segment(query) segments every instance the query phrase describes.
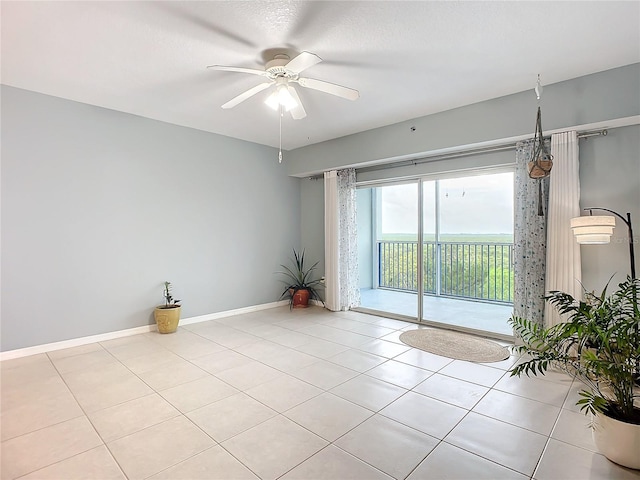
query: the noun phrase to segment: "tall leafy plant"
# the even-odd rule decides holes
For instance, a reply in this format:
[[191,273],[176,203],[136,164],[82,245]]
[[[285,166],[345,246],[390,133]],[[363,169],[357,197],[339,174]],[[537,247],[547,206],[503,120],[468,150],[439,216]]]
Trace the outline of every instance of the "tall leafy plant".
[[599,296],[585,291],[585,301],[578,300],[566,293],[555,291],[545,298],[562,314],[566,315],[566,322],[547,328],[529,320],[513,316],[509,321],[515,332],[523,340],[523,345],[515,347],[516,351],[528,354],[531,358],[511,368],[511,375],[543,375],[550,368],[555,366],[580,379],[588,388],[580,392],[581,399],[577,403],[585,413],[602,413],[627,423],[640,424],[640,409],[633,404],[640,396],[637,385],[640,361],[640,313],[637,300],[640,295],[640,280],[627,278],[613,294],[607,295],[607,285]]
[[291,308],[293,305],[293,296],[300,290],[309,290],[309,299],[322,301],[317,289],[322,287],[321,279],[314,278],[314,273],[319,262],[314,263],[311,267],[305,269],[305,263],[304,250],[300,253],[293,249],[292,267],[285,265],[280,266],[285,270],[278,272],[286,277],[281,281],[287,286],[279,298],[283,298],[289,296]]

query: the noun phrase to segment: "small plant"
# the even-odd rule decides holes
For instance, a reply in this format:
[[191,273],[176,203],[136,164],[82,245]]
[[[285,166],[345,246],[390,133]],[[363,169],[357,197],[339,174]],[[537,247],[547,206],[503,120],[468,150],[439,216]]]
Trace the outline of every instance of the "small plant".
[[287,286],[279,298],[282,298],[288,295],[290,302],[290,308],[292,308],[294,303],[294,297],[299,290],[307,290],[309,293],[309,300],[322,300],[316,289],[323,287],[322,280],[313,278],[313,273],[319,262],[314,263],[310,268],[305,269],[304,262],[304,251],[300,254],[293,249],[293,262],[294,267],[290,268],[285,265],[280,265],[285,271],[278,272],[286,277],[282,282]]
[[163,294],[165,302],[164,308],[171,308],[180,306],[179,302],[182,300],[174,299],[171,292],[172,286],[170,282],[166,281],[164,283],[164,289]]
[[585,291],[585,301],[580,301],[563,292],[553,291],[545,298],[562,314],[567,314],[566,322],[547,328],[529,320],[517,317],[510,318],[509,322],[524,344],[515,347],[515,351],[527,354],[532,358],[510,369],[511,375],[543,375],[551,367],[558,367],[584,383],[588,388],[580,392],[581,399],[577,403],[584,413],[601,413],[618,420],[633,424],[640,424],[640,409],[635,404],[640,396],[637,385],[640,361],[640,312],[637,299],[640,294],[640,280],[627,278],[614,293],[608,296],[606,286],[599,296]]

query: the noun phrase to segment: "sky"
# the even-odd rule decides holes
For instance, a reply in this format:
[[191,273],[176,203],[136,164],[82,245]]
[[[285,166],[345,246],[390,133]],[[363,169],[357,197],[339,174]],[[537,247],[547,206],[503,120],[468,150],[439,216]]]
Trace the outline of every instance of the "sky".
[[[514,188],[513,173],[495,174],[440,180],[441,234],[477,233],[486,234],[513,233],[513,204]],[[407,184],[382,187],[382,233],[417,233],[417,184]],[[425,182],[424,200],[425,204],[425,233],[435,233],[435,181]]]

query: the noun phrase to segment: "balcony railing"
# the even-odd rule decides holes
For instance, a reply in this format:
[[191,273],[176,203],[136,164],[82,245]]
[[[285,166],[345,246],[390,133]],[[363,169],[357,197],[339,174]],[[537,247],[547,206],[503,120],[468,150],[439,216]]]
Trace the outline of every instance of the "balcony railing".
[[[465,298],[500,303],[513,303],[513,276],[512,259],[513,243],[465,243],[443,242],[423,242],[423,293],[428,294]],[[418,243],[409,241],[379,241],[378,246],[378,287],[413,292],[418,292]]]

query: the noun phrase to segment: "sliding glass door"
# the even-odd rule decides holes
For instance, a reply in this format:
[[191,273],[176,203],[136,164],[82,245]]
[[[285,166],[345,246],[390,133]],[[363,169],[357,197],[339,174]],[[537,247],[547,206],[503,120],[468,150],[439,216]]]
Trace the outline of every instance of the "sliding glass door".
[[[421,319],[456,327],[502,335],[511,335],[511,328],[506,324],[512,310],[513,294],[513,172],[448,178],[423,183],[424,223],[425,257],[424,276],[431,281],[432,288],[425,281],[424,298]],[[431,226],[427,218],[432,211],[436,226]],[[435,183],[435,188],[426,188],[429,183]]]
[[358,189],[358,235],[362,307],[394,316],[468,330],[489,332],[496,335],[512,335],[507,320],[511,314],[513,298],[512,250],[513,246],[513,172],[505,172],[452,178],[422,179],[411,183],[380,185]]
[[416,319],[418,309],[418,267],[419,263],[418,220],[418,182],[357,189],[357,196],[359,269],[361,304],[364,308]]

